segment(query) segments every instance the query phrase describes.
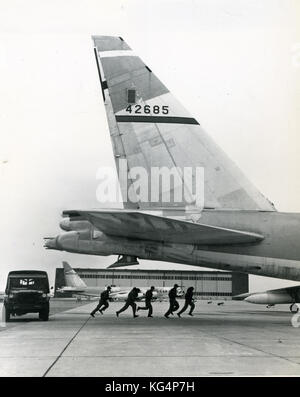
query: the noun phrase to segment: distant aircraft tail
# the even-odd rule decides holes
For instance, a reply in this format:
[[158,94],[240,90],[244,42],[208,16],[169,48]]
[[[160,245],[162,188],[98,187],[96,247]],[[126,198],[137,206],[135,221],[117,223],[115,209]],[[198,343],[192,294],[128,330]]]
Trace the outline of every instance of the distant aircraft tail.
[[[126,178],[120,181],[123,198],[130,188],[134,181],[130,172],[135,166],[143,167],[149,175],[153,167],[164,167],[181,170],[188,166],[194,169],[198,167],[204,168],[204,208],[212,208],[275,211],[274,207],[247,179],[237,167],[203,130],[198,121],[189,114],[151,70],[131,49],[121,37],[101,36],[93,36],[94,48],[101,85],[101,89],[107,115],[116,164],[119,170],[122,158],[127,160]],[[191,204],[191,197],[195,191],[195,178],[193,178],[189,197],[183,199],[181,203],[171,201],[165,203],[163,195],[160,191],[158,201],[149,200],[145,202],[130,199],[124,203],[124,208],[137,208],[144,209],[172,207],[183,207]],[[170,192],[174,195],[181,187],[174,182],[170,187]],[[178,170],[179,179],[183,177]]]
[[76,273],[68,263],[64,261],[63,263],[66,286],[70,287],[79,288],[86,288],[87,286],[77,273]]

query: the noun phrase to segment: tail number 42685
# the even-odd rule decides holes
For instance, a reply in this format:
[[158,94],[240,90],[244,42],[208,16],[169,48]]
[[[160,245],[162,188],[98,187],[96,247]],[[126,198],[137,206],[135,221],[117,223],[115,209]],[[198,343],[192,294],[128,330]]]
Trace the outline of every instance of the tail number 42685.
[[169,112],[169,106],[163,105],[165,106],[153,105],[154,106],[146,105],[142,106],[137,104],[135,105],[131,105],[127,106],[126,111],[126,112],[130,113],[139,114],[168,114]]

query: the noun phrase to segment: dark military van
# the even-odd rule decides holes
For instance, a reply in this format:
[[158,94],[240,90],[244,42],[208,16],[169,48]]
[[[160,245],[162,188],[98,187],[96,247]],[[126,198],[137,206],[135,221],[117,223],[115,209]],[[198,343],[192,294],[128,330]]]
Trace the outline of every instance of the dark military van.
[[28,313],[39,313],[39,318],[44,321],[48,321],[49,317],[49,285],[48,276],[45,271],[29,270],[23,270],[21,271],[13,271],[9,272],[6,287],[4,301],[6,322],[10,320],[10,316],[21,315]]

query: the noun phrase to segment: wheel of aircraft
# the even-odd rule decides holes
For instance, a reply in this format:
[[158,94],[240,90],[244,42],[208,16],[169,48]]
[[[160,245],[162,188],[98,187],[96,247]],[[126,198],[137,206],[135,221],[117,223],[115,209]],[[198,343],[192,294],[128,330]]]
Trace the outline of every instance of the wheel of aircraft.
[[294,303],[290,305],[290,311],[293,313],[298,313],[299,309],[299,307],[295,304],[297,303]]

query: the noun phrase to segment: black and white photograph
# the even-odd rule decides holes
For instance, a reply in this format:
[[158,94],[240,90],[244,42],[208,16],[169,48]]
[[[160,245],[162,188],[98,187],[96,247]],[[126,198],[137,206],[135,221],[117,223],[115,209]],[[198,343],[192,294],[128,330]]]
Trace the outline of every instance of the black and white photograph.
[[199,392],[199,378],[239,378],[300,377],[300,2],[296,0],[43,0],[1,0],[0,8],[0,378],[98,378],[105,392]]

